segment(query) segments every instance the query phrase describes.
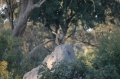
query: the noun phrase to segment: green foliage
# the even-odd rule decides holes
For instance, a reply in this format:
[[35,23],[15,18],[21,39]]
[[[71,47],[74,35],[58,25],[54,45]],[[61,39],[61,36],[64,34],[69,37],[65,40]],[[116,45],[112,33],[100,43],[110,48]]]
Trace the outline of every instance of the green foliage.
[[[47,0],[40,8],[35,10],[32,14],[30,18],[31,19],[35,21],[39,21],[46,24],[46,27],[50,28],[50,25],[56,25],[53,27],[58,28],[60,24],[61,28],[62,27],[65,32],[66,32],[69,26],[69,24],[72,24],[77,25],[77,23],[80,19],[84,26],[85,24],[89,25],[86,27],[94,27],[94,25],[93,21],[101,22],[103,20],[104,14],[104,10],[103,6],[100,5],[100,0],[73,0],[75,1],[71,0],[72,1],[68,0]],[[99,16],[96,19],[95,15]]]
[[87,75],[87,79],[119,79],[120,77],[120,75],[116,72],[117,68],[116,70],[115,66],[111,65],[107,65],[103,67],[101,67],[98,69],[90,69],[88,74]]
[[8,44],[7,40],[2,36],[0,38],[0,60],[2,60],[2,57],[6,48]]
[[75,78],[79,79],[81,77],[84,79],[120,79],[120,61],[119,63],[120,57],[120,31],[118,30],[116,30],[109,33],[107,33],[102,37],[101,37],[99,41],[99,45],[97,47],[94,51],[92,51],[85,56],[80,56],[77,62],[69,64],[68,64],[64,62],[60,64],[55,65],[57,64],[55,63],[53,64],[53,68],[51,69],[47,68],[47,66],[46,64],[41,67],[39,71],[40,75],[41,73],[42,75],[41,79],[71,79]]
[[120,31],[118,30],[113,31],[112,33],[108,33],[100,39],[100,43],[99,41],[100,44],[95,51],[91,53],[91,57],[93,54],[94,56],[91,62],[92,64],[92,68],[90,69],[90,73],[91,73],[93,74],[89,74],[90,79],[96,78],[97,79],[120,79],[120,61],[119,63],[120,57],[120,48],[119,50],[120,46]]
[[63,62],[62,62],[58,64],[54,63],[52,68],[51,69],[47,68],[47,65],[45,64],[44,63],[40,69],[39,68],[39,73],[43,75],[42,76],[40,79],[70,79],[77,78],[77,79],[81,77],[84,78],[85,78],[86,73],[87,71],[85,63],[84,63],[79,60],[73,63],[68,63],[70,64]]
[[[0,61],[1,61],[5,60],[8,64],[6,67],[6,71],[7,71],[9,76],[7,77],[6,78],[4,74],[1,78],[4,79],[11,79],[15,77],[16,77],[17,74],[19,74],[20,75],[22,71],[18,69],[20,69],[21,68],[20,63],[21,59],[22,61],[23,55],[21,51],[22,51],[20,48],[20,47],[22,44],[22,42],[20,38],[13,38],[11,35],[11,31],[7,30],[1,30],[0,33],[0,50],[1,48],[0,53]],[[19,79],[21,78],[17,78],[15,79]],[[19,73],[16,73],[17,72],[19,71]]]
[[[47,25],[45,25],[51,32],[51,26],[53,26],[57,29],[58,29],[60,25],[63,29],[65,33],[67,33],[66,32],[70,26],[77,25],[79,20],[81,21],[82,26],[91,27],[91,28],[95,27],[96,23],[104,23],[108,24],[109,22],[116,25],[119,25],[119,21],[120,19],[119,15],[120,11],[119,9],[120,5],[120,1],[116,0],[54,0],[47,0],[41,7],[35,10],[32,14],[30,18],[31,19],[35,21],[39,21]],[[73,25],[71,25],[72,23]]]
[[[100,63],[102,63],[101,66],[109,65],[110,64],[115,65],[116,68],[119,69],[120,69],[120,65],[119,61],[120,57],[120,48],[119,50],[120,44],[120,31],[116,30],[118,31],[114,31],[114,33],[109,33],[103,37],[100,41],[100,44],[97,51],[96,52],[96,56],[100,55],[99,56],[97,61]],[[119,71],[120,71],[120,70],[117,70]],[[120,72],[119,73],[120,75]]]

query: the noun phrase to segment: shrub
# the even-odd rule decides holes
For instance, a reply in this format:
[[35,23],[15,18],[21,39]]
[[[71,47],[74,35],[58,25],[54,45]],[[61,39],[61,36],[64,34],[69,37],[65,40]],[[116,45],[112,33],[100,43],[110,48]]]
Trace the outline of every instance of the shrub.
[[120,59],[120,31],[118,30],[116,30],[110,33],[106,33],[102,38],[100,38],[99,42],[99,46],[97,46],[97,48],[93,51],[89,53],[84,57],[85,56],[81,56],[76,63],[66,64],[68,63],[63,63],[56,66],[56,64],[52,69],[48,69],[46,65],[45,65],[40,69],[40,73],[42,73],[42,75],[41,79],[74,79],[72,78],[80,79],[78,78],[82,77],[82,79],[120,79],[120,61],[119,63]]
[[11,73],[7,71],[7,65],[8,65],[7,61],[1,61],[0,64],[0,79],[14,79],[12,77],[12,73]]
[[48,68],[47,67],[45,63],[41,69],[40,67],[39,73],[43,75],[42,76],[40,79],[71,79],[75,78],[76,79],[83,78],[84,79],[87,71],[85,63],[84,63],[79,60],[73,63],[68,63],[70,64],[63,62],[56,65],[56,63],[53,64],[53,68],[50,69]]
[[89,72],[90,72],[88,76],[89,76],[90,79],[120,79],[120,61],[119,63],[120,59],[120,31],[118,30],[113,31],[115,32],[109,33],[108,33],[100,39],[99,44],[99,45],[95,51],[91,53],[95,56],[94,57],[91,62],[93,67],[94,68],[91,68]]
[[[2,75],[1,76],[2,79],[12,79],[13,78],[14,79],[16,76],[16,79],[21,79],[16,75],[21,75],[22,71],[21,69],[20,71],[21,66],[20,63],[23,57],[22,51],[21,48],[22,42],[20,38],[13,38],[11,35],[11,31],[7,30],[0,30],[0,60],[1,62],[6,61],[7,63],[7,65],[3,66],[6,68],[4,69],[6,72],[6,74]],[[2,65],[1,67],[3,67]]]

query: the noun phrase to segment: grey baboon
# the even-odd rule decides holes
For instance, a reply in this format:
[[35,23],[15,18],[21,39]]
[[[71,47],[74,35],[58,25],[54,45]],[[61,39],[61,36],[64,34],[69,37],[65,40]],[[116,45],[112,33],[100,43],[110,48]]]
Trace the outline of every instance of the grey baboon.
[[56,33],[52,31],[52,33],[56,35],[55,42],[57,45],[61,45],[59,44],[63,43],[64,34],[62,30],[63,29],[58,29],[57,33]]

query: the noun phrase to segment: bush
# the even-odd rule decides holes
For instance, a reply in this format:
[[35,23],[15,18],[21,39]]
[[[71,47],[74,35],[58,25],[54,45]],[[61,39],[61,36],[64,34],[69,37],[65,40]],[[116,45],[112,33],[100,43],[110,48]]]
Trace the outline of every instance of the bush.
[[40,79],[71,79],[75,78],[76,79],[80,79],[80,78],[84,79],[87,71],[85,63],[84,63],[79,60],[73,63],[68,63],[70,64],[63,62],[56,65],[56,63],[53,64],[53,68],[49,69],[49,67],[48,69],[45,63],[41,69],[40,67],[39,73],[43,75],[42,76]]
[[4,75],[8,73],[6,70],[8,63],[5,61],[1,61],[0,64],[0,76]]
[[0,64],[0,79],[13,79],[12,76],[13,74],[10,72],[8,72],[7,67],[8,64],[7,61],[1,61]]
[[[5,69],[3,70],[7,72],[3,75],[2,74],[0,79],[2,78],[3,79],[14,79],[16,76],[16,79],[21,79],[16,75],[21,75],[21,73],[23,73],[21,69],[20,71],[21,67],[20,63],[23,57],[22,51],[21,48],[22,42],[20,38],[14,38],[10,35],[12,35],[11,32],[12,31],[6,30],[0,30],[0,60],[1,64],[0,67]],[[7,65],[6,64],[3,68],[3,63],[1,62],[6,61]]]
[[48,69],[46,65],[45,65],[41,68],[40,69],[40,73],[42,73],[42,75],[41,79],[74,79],[72,78],[79,79],[81,76],[82,78],[83,79],[120,79],[120,61],[119,63],[120,59],[120,31],[118,30],[116,30],[110,33],[106,33],[102,38],[100,38],[99,42],[99,46],[97,46],[97,48],[89,53],[88,52],[86,56],[81,56],[78,60],[77,62],[69,64],[65,63],[60,64],[56,66],[56,64],[52,69]]
[[95,51],[91,53],[93,54],[91,55],[94,55],[94,57],[91,62],[92,63],[92,67],[94,67],[90,69],[89,78],[92,79],[120,79],[120,31],[118,30],[113,31],[115,32],[109,33],[108,33],[100,39],[99,44],[99,45]]

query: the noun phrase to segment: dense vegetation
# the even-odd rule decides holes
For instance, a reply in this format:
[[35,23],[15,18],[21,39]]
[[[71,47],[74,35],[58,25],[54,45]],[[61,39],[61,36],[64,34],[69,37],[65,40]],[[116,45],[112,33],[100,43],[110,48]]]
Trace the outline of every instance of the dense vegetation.
[[[77,79],[81,77],[84,79],[120,79],[120,61],[119,63],[120,57],[120,33],[119,29],[120,25],[119,21],[120,19],[120,1],[118,0],[46,0],[46,1],[41,7],[34,10],[31,14],[28,21],[26,19],[26,22],[27,26],[23,36],[21,37],[14,37],[12,36],[13,30],[11,30],[11,23],[7,22],[3,22],[6,17],[9,15],[5,14],[3,14],[0,10],[0,79],[22,79],[23,75],[27,72],[33,68],[38,66],[43,60],[47,55],[51,53],[56,45],[54,42],[50,42],[45,46],[40,48],[34,52],[31,56],[27,58],[27,56],[32,50],[32,49],[40,44],[44,43],[49,40],[54,38],[53,34],[50,32],[54,31],[58,31],[56,30],[61,27],[64,31],[66,39],[65,42],[72,45],[78,58],[77,62],[71,63],[64,63],[64,62],[58,65],[51,69],[48,69],[45,64],[39,71],[43,74],[41,78],[44,79],[70,79],[77,78]],[[13,13],[12,15],[14,16],[12,21],[14,26],[15,24],[16,26],[16,21],[18,18],[20,6],[20,3],[16,2],[14,1],[16,0],[5,0],[7,1],[11,1],[10,8],[12,9]],[[87,31],[89,27],[93,31]],[[33,3],[36,3],[40,0],[37,0]],[[26,0],[22,0],[20,1],[24,1]],[[67,66],[69,65],[70,67]]]
[[40,69],[40,73],[41,71],[42,73],[43,74],[41,79],[71,79],[75,78],[78,79],[80,78],[85,79],[119,79],[120,77],[120,62],[119,64],[120,56],[120,48],[119,50],[120,42],[119,44],[120,40],[120,31],[117,30],[113,31],[113,33],[106,33],[106,35],[101,38],[100,37],[99,44],[95,50],[87,53],[86,56],[81,55],[75,63],[67,64],[69,63],[64,63],[64,62],[58,65],[51,69],[49,69],[45,66],[47,65],[43,65],[43,68]]

